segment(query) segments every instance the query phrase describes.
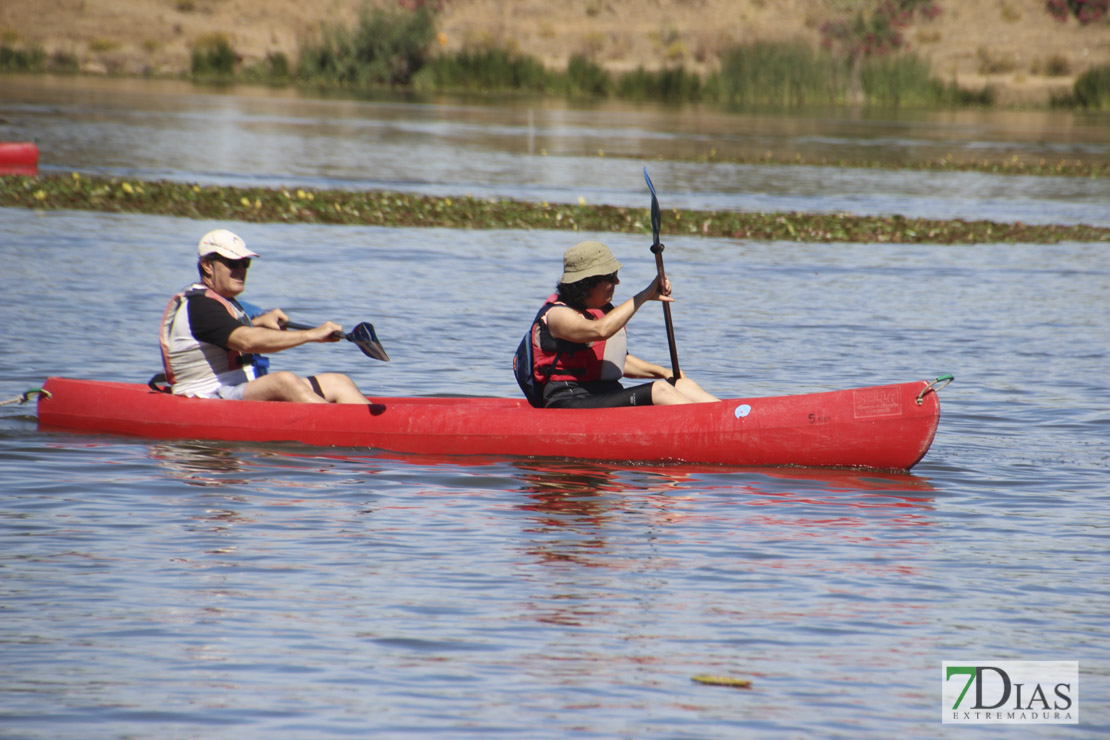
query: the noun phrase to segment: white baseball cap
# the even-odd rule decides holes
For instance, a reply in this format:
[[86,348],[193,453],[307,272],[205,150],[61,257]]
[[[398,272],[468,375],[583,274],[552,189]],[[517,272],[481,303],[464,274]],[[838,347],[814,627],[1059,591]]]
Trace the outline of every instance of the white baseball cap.
[[198,245],[198,255],[202,258],[214,253],[233,260],[259,257],[260,255],[248,249],[243,239],[227,229],[218,229],[209,232],[202,237]]

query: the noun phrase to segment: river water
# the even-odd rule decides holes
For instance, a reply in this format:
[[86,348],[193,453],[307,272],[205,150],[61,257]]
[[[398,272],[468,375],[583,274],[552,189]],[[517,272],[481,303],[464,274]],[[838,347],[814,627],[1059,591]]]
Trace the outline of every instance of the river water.
[[[941,660],[1078,660],[1078,725],[1005,728],[994,736],[1105,737],[1110,730],[1110,570],[1106,541],[1110,500],[1110,264],[1099,244],[940,246],[820,245],[665,237],[682,367],[717,395],[762,395],[834,389],[956,374],[941,394],[942,420],[933,449],[908,476],[837,471],[631,466],[555,460],[397,457],[365,449],[133,439],[38,430],[32,406],[0,406],[0,738],[595,737],[599,738],[968,737],[970,728],[941,723]],[[1105,181],[699,164],[612,158],[660,148],[676,157],[750,124],[782,146],[875,146],[894,158],[923,146],[1107,155],[1094,118],[1055,119],[1031,134],[1025,115],[923,114],[826,121],[692,113],[645,108],[491,105],[464,102],[311,100],[269,90],[200,91],[159,82],[0,78],[4,138],[37,137],[45,169],[215,182],[357,187],[647,205],[638,169],[647,161],[665,206],[828,209],[1110,224]],[[303,347],[272,358],[281,369],[346,371],[371,395],[516,395],[509,358],[530,317],[559,274],[561,251],[583,237],[603,238],[625,264],[618,296],[647,284],[654,267],[644,236],[550,232],[226,224],[160,217],[0,209],[0,246],[6,280],[0,307],[0,399],[11,399],[52,375],[143,381],[158,368],[156,323],[169,293],[193,279],[193,244],[206,229],[229,225],[264,256],[252,267],[245,298],[304,320],[373,321],[393,362],[374,363],[348,344]],[[634,353],[666,361],[661,312],[649,304],[629,324]],[[700,673],[752,680],[749,690],[696,684]]]

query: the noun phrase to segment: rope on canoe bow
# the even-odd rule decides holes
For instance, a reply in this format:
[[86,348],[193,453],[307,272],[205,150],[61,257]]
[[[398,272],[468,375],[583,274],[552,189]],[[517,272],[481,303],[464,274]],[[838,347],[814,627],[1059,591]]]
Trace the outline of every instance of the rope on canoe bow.
[[921,405],[924,396],[930,392],[937,392],[945,387],[954,380],[953,374],[946,374],[938,377],[933,381],[927,384],[918,395],[915,400],[917,405]]
[[34,395],[42,395],[47,398],[51,398],[51,393],[41,388],[37,388],[33,389],[30,389],[21,394],[21,395],[11,399],[0,401],[0,406],[18,403],[21,405],[26,403]]

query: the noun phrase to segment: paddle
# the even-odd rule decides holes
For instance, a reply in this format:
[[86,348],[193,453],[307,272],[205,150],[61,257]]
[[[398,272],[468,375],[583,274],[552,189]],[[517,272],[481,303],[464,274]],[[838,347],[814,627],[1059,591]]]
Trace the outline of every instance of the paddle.
[[[389,363],[389,358],[376,335],[373,325],[367,322],[361,322],[350,332],[345,334],[341,332],[334,332],[333,336],[353,342],[366,356]],[[285,322],[285,328],[305,330],[316,328],[311,325],[292,322]]]
[[[665,280],[665,275],[662,254],[664,246],[659,239],[661,223],[661,213],[655,189],[649,175],[646,165],[643,171],[645,180],[651,193],[651,217],[653,236],[651,251],[655,256],[658,275],[661,290]],[[673,376],[676,382],[680,376],[680,371],[670,306],[669,302],[662,303],[667,333]]]

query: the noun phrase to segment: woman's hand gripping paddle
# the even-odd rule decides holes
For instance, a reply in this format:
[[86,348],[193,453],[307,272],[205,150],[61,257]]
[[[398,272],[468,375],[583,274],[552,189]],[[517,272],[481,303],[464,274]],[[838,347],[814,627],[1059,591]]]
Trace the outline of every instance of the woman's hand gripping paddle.
[[[649,175],[646,165],[643,171],[645,180],[651,193],[651,217],[653,236],[651,251],[655,256],[660,288],[661,291],[666,280],[662,255],[664,247],[659,238],[661,223],[661,213],[655,189]],[[664,314],[673,375],[675,382],[680,378],[680,371],[670,306],[670,302],[662,302]]]

